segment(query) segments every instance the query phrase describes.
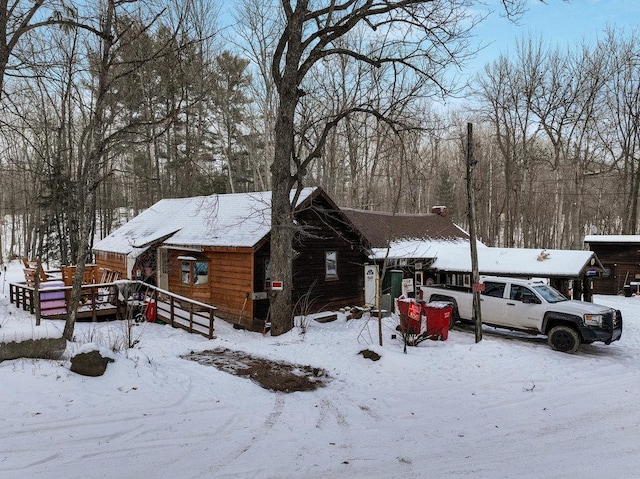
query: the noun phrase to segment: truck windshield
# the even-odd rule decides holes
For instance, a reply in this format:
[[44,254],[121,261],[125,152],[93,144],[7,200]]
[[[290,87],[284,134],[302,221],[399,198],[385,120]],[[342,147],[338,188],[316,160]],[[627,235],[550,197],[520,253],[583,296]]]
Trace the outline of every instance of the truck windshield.
[[541,296],[549,303],[555,303],[569,300],[565,296],[555,289],[547,285],[539,285],[533,287],[538,293]]

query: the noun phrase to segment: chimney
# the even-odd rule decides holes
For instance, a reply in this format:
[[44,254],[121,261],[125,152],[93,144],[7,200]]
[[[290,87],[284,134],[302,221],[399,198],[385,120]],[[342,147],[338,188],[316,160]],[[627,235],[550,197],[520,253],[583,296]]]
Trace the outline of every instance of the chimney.
[[440,206],[442,205],[438,206],[433,206],[431,210],[432,213],[437,214],[441,216],[446,217],[448,216],[448,211],[446,206]]

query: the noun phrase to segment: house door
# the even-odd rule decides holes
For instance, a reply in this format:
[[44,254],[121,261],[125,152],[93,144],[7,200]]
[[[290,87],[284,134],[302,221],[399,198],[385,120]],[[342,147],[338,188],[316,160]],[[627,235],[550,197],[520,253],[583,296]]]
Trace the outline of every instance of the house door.
[[422,285],[423,287],[424,282],[424,278],[423,271],[415,271],[414,276],[415,297],[419,297],[421,290]]
[[167,248],[161,247],[156,251],[158,251],[157,266],[157,283],[159,288],[166,290],[168,290],[168,252]]

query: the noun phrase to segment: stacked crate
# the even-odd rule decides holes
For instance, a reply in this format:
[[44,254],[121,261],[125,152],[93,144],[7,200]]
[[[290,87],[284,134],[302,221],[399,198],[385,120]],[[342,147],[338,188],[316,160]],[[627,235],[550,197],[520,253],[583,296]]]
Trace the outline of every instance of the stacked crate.
[[66,309],[65,290],[63,289],[65,285],[63,281],[57,281],[47,281],[40,283],[40,302],[41,316],[46,317],[66,314]]

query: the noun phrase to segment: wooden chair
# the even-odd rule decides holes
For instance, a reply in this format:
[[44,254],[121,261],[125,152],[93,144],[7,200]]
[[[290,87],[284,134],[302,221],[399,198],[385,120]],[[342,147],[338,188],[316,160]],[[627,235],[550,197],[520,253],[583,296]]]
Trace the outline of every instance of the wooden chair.
[[26,284],[31,287],[35,286],[36,279],[36,275],[39,274],[39,281],[44,282],[48,280],[48,279],[41,264],[38,269],[37,261],[30,261],[23,257],[21,257],[24,267],[24,271]]

